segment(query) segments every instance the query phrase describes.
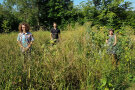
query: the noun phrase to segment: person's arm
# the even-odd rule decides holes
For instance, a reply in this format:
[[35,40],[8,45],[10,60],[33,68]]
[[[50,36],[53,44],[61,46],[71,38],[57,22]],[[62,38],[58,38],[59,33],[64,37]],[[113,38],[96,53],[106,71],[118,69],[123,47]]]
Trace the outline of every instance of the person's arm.
[[106,39],[106,43],[108,43],[108,39]]
[[33,35],[31,35],[30,40],[31,41],[27,47],[26,46],[25,50],[28,50],[31,46],[34,40]]
[[50,33],[50,39],[53,40],[52,37],[52,33]]
[[22,43],[21,45],[20,34],[19,32],[17,39],[17,40],[19,47],[23,48]]
[[50,39],[53,40],[52,34],[52,30],[51,28],[50,35]]
[[17,41],[19,46],[19,47],[23,48],[23,47],[20,41]]
[[31,46],[33,42],[32,40],[26,48],[27,51]]
[[58,38],[59,36],[59,42],[61,39],[61,33],[59,29]]
[[117,38],[115,34],[115,38],[114,36],[115,40],[113,45],[115,46],[117,42]]

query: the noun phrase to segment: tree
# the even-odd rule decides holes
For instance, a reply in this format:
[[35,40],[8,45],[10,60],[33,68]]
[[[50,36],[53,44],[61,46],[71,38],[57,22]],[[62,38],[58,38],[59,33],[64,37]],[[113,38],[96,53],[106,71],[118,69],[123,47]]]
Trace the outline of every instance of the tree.
[[13,12],[8,11],[7,8],[6,8],[2,5],[0,5],[0,33],[5,32],[9,32],[13,31],[18,30],[18,26],[19,22],[18,18],[16,16],[11,13]]
[[60,24],[68,20],[69,20],[70,17],[71,19],[73,6],[73,1],[69,0],[4,0],[5,2],[5,6],[9,7],[16,8],[16,14],[18,18],[22,21],[28,22],[32,26],[41,26],[43,25],[47,27],[51,25],[54,21],[58,23],[59,24]]
[[63,23],[64,20],[64,22],[70,18],[71,18],[73,6],[73,2],[70,0],[42,0],[39,2],[40,8],[39,6],[40,20],[43,25],[46,25],[50,27],[50,24],[51,26],[53,22],[57,22],[59,24]]

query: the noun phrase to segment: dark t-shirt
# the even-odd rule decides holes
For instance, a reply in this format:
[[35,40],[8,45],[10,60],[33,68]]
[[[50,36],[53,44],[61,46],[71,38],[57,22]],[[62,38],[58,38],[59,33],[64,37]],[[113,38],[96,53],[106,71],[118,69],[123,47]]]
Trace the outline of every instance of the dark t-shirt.
[[56,31],[53,27],[51,30],[53,40],[54,39],[58,39],[59,38],[60,30],[56,28]]

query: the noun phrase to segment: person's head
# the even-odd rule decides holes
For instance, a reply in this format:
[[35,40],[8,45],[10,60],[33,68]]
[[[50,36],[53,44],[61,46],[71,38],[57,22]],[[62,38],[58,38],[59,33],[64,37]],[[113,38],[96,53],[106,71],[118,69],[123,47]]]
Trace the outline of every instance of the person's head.
[[55,27],[57,27],[57,23],[55,21],[53,24],[53,27],[57,28]]
[[19,30],[21,33],[24,32],[29,32],[30,28],[30,26],[26,23],[21,23],[19,26]]
[[114,34],[114,30],[112,29],[109,30],[109,35],[113,35]]

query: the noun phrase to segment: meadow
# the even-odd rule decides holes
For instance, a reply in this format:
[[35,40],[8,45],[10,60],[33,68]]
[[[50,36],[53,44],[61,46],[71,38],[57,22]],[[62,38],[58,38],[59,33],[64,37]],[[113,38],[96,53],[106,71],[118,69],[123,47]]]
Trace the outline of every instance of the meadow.
[[117,49],[117,53],[119,64],[116,68],[112,63],[112,57],[106,53],[107,47],[105,44],[105,40],[107,39],[108,29],[106,26],[102,26],[98,25],[93,26],[92,27],[90,21],[82,26],[77,24],[72,28],[69,24],[64,30],[61,34],[61,41],[57,45],[51,46],[50,41],[50,32],[41,30],[39,31],[32,32],[34,36],[35,40],[32,47],[30,66],[30,73],[24,72],[23,69],[23,59],[21,55],[19,47],[17,43],[17,32],[13,32],[8,34],[0,34],[0,89],[5,90],[15,89],[20,90],[27,90],[25,89],[33,90],[37,90],[41,89],[46,90],[124,90],[130,87],[135,83],[135,54],[134,56],[135,50],[135,39],[132,27],[128,26],[124,26],[120,29],[115,31],[118,38]]

